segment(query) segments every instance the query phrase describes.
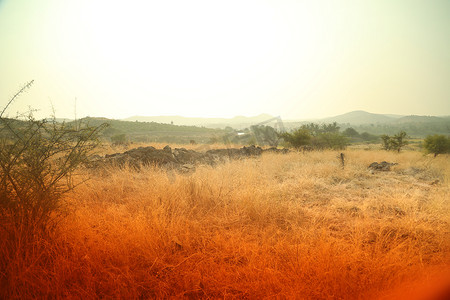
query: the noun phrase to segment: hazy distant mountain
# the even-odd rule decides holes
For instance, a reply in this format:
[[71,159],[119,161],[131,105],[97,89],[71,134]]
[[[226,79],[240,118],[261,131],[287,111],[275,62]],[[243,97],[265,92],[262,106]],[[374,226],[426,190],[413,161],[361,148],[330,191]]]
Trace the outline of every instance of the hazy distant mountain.
[[47,121],[50,122],[54,121],[58,123],[62,123],[64,122],[66,123],[74,121],[72,120],[74,119],[62,118],[45,118],[47,119],[42,119]]
[[[244,129],[263,122],[268,125],[272,126],[281,124],[275,124],[278,120],[267,114],[263,114],[253,117],[238,116],[233,118],[192,118],[176,116],[163,116],[149,117],[137,116],[128,118],[124,120],[115,120],[103,118],[85,118],[81,120],[94,127],[106,122],[110,126],[102,132],[102,137],[108,140],[117,135],[125,134],[128,141],[144,142],[189,143],[192,139],[199,143],[207,143],[221,138],[228,131],[223,129],[228,126],[238,130]],[[285,130],[291,130],[297,128],[304,124],[312,122],[317,123],[326,123],[337,122],[342,130],[351,127],[360,133],[366,132],[375,135],[387,134],[392,135],[404,130],[410,137],[423,137],[433,134],[450,134],[450,116],[421,116],[413,115],[407,116],[376,114],[363,111],[355,111],[329,118],[310,120],[299,120],[293,121],[283,120]],[[271,123],[266,123],[271,119]]]
[[394,115],[396,116],[390,115],[378,114],[370,113],[365,111],[357,110],[359,111],[354,111],[340,115],[332,117],[322,119],[318,120],[322,123],[328,123],[335,122],[343,124],[347,123],[354,124],[369,124],[386,123],[390,123],[403,116]]
[[263,122],[274,117],[267,114],[261,114],[253,117],[237,116],[233,118],[203,118],[175,116],[133,116],[122,120],[125,121],[152,122],[171,124],[173,122],[174,125],[192,125],[212,127],[218,127],[233,126],[245,124],[253,124]]
[[396,119],[404,117],[404,115],[392,114],[382,114],[389,117],[396,118]]
[[[367,111],[358,110],[339,115],[321,119],[299,120],[283,120],[286,128],[295,128],[309,122],[322,123],[329,123],[336,122],[340,124],[349,124],[353,126],[366,124],[379,125],[384,124],[386,125],[399,126],[403,124],[413,124],[418,123],[422,124],[429,123],[444,123],[449,121],[449,117],[423,116],[413,115],[409,116],[393,114],[380,114],[365,112]],[[236,129],[240,129],[247,128],[253,125],[273,119],[273,116],[266,114],[262,114],[252,117],[237,116],[233,118],[194,118],[178,116],[134,116],[122,120],[125,121],[152,122],[169,124],[191,126],[202,126],[212,128],[223,128],[230,126]]]
[[445,116],[441,117],[433,116],[420,116],[414,115],[406,116],[375,114],[362,111],[356,111],[334,117],[318,120],[321,123],[338,122],[342,128],[352,127],[360,133],[365,132],[376,135],[388,134],[390,135],[398,133],[400,131],[405,131],[410,137],[422,138],[428,135],[437,134],[441,134],[450,135],[450,118]]
[[402,123],[421,123],[440,122],[446,120],[446,118],[445,117],[427,116],[422,116],[412,115],[410,116],[405,116],[398,119],[394,122],[401,124]]

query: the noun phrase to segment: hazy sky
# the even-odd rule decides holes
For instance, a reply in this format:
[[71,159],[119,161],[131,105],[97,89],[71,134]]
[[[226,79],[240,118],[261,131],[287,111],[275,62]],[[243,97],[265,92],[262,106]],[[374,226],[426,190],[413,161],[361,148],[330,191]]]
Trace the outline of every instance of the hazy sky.
[[228,0],[224,1],[204,0],[117,1],[111,0],[0,0],[0,102],[1,106],[28,81],[35,79],[34,86],[15,103],[9,114],[31,107],[39,109],[38,116],[49,116],[53,105],[57,117],[92,116],[123,118],[135,115],[173,115],[215,117],[248,116],[264,113],[290,118],[309,118],[331,116],[359,109],[377,113],[436,115],[450,115],[450,0],[346,0],[342,1],[300,0]]

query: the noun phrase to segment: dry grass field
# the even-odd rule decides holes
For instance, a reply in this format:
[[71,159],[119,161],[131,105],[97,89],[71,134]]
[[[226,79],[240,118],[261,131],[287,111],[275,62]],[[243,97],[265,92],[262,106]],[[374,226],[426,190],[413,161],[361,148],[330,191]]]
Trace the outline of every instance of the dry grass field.
[[[434,158],[412,151],[398,153],[369,150],[345,150],[346,162],[344,170],[334,151],[281,154],[265,154],[261,157],[230,162],[214,166],[200,166],[191,174],[181,174],[156,168],[144,168],[138,172],[130,169],[84,170],[80,178],[90,179],[65,196],[64,217],[51,236],[36,239],[32,246],[22,247],[19,241],[0,240],[1,284],[0,298],[75,298],[82,299],[105,298],[190,298],[259,299],[264,298],[333,299],[429,299],[431,291],[440,291],[447,283],[444,272],[450,265],[450,161],[448,155]],[[375,161],[397,162],[390,172],[370,172],[366,166]]]

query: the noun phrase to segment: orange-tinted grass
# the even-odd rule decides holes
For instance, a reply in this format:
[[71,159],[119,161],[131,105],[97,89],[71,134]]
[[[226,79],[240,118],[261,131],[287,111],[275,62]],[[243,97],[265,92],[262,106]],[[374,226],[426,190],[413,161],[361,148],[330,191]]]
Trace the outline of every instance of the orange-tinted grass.
[[[27,249],[19,257],[2,246],[2,252],[10,256],[7,273],[9,279],[2,287],[4,297],[151,298],[183,297],[194,298],[249,298],[356,299],[379,298],[399,295],[397,299],[408,294],[395,289],[449,266],[449,227],[450,221],[448,191],[449,159],[445,156],[434,159],[412,152],[397,154],[388,151],[346,151],[346,167],[342,169],[336,152],[293,153],[286,155],[267,154],[260,158],[234,161],[213,167],[198,167],[195,173],[186,175],[154,168],[143,169],[139,172],[127,169],[102,172],[86,171],[92,179],[65,197],[68,215],[60,224],[54,236],[37,241],[34,250]],[[369,163],[383,160],[399,162],[391,172],[370,173],[366,168]]]

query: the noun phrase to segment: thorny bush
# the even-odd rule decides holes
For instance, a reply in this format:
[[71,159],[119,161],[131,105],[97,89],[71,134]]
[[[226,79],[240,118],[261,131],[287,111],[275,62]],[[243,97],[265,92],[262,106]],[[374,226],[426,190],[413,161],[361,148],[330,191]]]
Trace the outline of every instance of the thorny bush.
[[80,122],[58,123],[54,117],[50,120],[38,120],[34,118],[31,110],[27,115],[11,118],[5,117],[5,113],[12,102],[34,82],[32,81],[11,98],[0,114],[0,224],[10,238],[15,239],[19,230],[21,238],[31,237],[38,232],[44,233],[51,229],[56,224],[60,210],[60,202],[62,194],[74,188],[72,177],[76,168],[87,160],[88,153],[98,145],[98,134],[104,126],[92,127]]

